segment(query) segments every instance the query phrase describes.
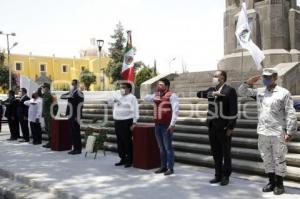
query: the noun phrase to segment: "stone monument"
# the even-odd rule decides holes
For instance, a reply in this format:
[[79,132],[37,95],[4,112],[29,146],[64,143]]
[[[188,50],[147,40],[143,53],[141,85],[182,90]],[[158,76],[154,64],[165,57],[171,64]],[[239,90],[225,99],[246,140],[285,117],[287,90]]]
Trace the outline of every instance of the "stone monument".
[[[266,57],[263,62],[263,67],[276,67],[279,71],[280,79],[279,84],[289,89],[294,94],[300,94],[300,83],[299,79],[300,73],[299,65],[300,59],[300,7],[297,6],[296,0],[246,0],[249,24],[251,28],[251,36],[254,43],[261,49]],[[241,6],[242,0],[226,0],[226,10],[224,14],[224,57],[218,64],[218,69],[229,71],[236,71],[237,75],[241,70],[245,73],[253,73],[257,72],[255,64],[250,54],[244,49],[242,61],[242,50],[237,41],[235,34],[236,26]]]

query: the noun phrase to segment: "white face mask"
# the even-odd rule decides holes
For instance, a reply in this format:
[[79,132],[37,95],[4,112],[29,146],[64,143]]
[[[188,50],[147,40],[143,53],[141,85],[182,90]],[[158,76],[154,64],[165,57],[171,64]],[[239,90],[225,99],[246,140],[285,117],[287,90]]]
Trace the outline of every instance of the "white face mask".
[[74,91],[74,86],[72,84],[70,87],[70,91]]
[[21,97],[22,97],[22,92],[18,92],[18,96]]
[[214,77],[212,80],[213,85],[216,86],[220,83],[218,78]]
[[125,89],[120,89],[120,91],[121,95],[125,95],[126,93]]

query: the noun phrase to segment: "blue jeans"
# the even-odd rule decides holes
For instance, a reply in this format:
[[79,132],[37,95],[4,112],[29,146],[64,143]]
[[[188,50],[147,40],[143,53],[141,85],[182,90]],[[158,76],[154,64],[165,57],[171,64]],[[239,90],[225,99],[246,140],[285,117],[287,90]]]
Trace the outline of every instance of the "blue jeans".
[[174,152],[172,144],[172,134],[168,132],[167,131],[168,125],[160,124],[155,124],[155,134],[157,142],[159,146],[160,152],[161,168],[164,168],[173,169],[174,165]]

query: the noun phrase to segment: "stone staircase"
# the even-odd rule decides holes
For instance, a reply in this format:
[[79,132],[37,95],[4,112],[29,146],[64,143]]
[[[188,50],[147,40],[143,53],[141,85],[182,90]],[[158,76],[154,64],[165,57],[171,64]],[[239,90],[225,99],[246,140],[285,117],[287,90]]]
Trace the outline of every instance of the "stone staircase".
[[[202,72],[184,73],[174,78],[174,79],[171,83],[171,90],[172,90],[177,93],[178,96],[181,97],[185,98],[196,97],[196,95],[197,91],[202,90],[206,90],[209,86],[213,86],[211,84],[213,76],[215,72],[216,71],[205,71],[207,72]],[[231,85],[236,88],[240,85],[240,82],[243,82],[250,77],[256,75],[260,74],[261,73],[257,71],[253,71],[242,74],[235,71],[227,71],[227,83]],[[256,86],[261,86],[261,82],[259,82]]]
[[[208,136],[208,130],[206,124],[207,100],[193,97],[184,98],[180,97],[180,111],[174,134],[173,144],[175,149],[175,156],[177,162],[209,167],[213,167],[213,160],[210,151]],[[239,172],[260,175],[264,174],[262,163],[257,147],[257,134],[256,132],[257,118],[256,102],[249,98],[239,98],[239,117],[232,141],[232,152],[233,170]],[[102,122],[105,117],[106,108],[108,116],[106,119],[109,127],[108,139],[105,145],[108,150],[116,151],[116,137],[114,133],[112,114],[112,109],[107,107],[106,101],[90,101],[85,103],[83,111],[83,121],[82,128],[83,132],[89,126],[97,127],[97,123],[91,124],[92,120],[98,119],[98,122]],[[300,182],[300,138],[296,137],[292,142],[288,144],[289,152],[287,156],[288,172],[286,179]],[[139,100],[140,116],[139,122],[144,123],[152,123],[153,105]],[[300,112],[297,112],[298,122],[300,128]],[[183,94],[191,94],[195,91],[191,89]],[[183,83],[175,86],[177,90]],[[183,81],[178,78],[173,81]],[[300,99],[300,96],[294,98]]]

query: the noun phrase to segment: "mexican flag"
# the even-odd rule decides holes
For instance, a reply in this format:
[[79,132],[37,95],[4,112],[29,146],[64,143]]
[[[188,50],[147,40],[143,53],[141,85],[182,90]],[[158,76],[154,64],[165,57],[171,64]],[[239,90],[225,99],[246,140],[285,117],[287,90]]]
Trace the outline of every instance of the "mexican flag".
[[127,31],[127,44],[125,49],[124,58],[123,62],[121,75],[124,81],[125,80],[130,81],[130,82],[134,82],[135,73],[134,72],[134,58],[135,50],[133,49],[131,35],[131,31]]

